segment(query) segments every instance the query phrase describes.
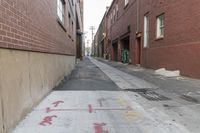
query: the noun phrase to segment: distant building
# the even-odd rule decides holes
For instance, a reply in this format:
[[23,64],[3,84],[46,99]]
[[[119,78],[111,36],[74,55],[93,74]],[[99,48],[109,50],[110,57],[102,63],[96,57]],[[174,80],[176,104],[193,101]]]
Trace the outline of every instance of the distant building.
[[25,117],[26,114],[46,95],[66,76],[71,72],[75,65],[76,57],[81,57],[81,55],[75,55],[82,50],[77,48],[76,45],[82,48],[82,43],[77,42],[77,37],[80,38],[83,30],[83,1],[71,0],[28,0],[0,0],[0,87],[0,133],[6,133],[11,132],[18,122]]
[[180,1],[169,1],[159,0],[155,1],[145,0],[113,0],[111,5],[106,16],[106,33],[107,37],[106,44],[108,46],[109,52],[108,52],[112,60],[119,61],[121,62],[123,59],[124,52],[129,51],[127,55],[129,59],[129,63],[133,64],[137,64],[145,67],[150,68],[156,69],[164,67],[170,70],[180,70],[182,75],[190,76],[200,78],[200,72],[199,70],[200,64],[199,60],[200,56],[199,52],[200,50],[200,33],[198,30],[200,26],[198,19],[200,19],[198,16],[200,11],[199,6],[200,6],[200,2],[196,1],[190,1],[186,0]]
[[77,45],[76,48],[77,48],[76,50],[77,54],[76,52],[76,56],[78,59],[82,59],[85,54],[85,43],[83,29],[83,0],[77,0],[76,9],[76,30],[77,34],[76,37],[77,35],[76,40]]
[[94,37],[93,45],[92,45],[94,50],[94,54],[93,54],[96,58],[98,55],[98,46],[97,48],[98,44],[98,30]]
[[96,48],[96,52],[97,52],[96,56],[106,58],[108,58],[107,51],[107,45],[105,44],[108,44],[104,41],[106,41],[106,18],[107,10],[109,9],[107,6],[107,9],[101,22],[95,35]]

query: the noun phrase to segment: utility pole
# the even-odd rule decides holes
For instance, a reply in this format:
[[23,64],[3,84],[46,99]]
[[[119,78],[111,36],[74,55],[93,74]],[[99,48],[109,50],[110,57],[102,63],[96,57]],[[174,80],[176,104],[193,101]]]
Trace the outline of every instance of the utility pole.
[[87,44],[86,51],[87,56],[91,55],[90,54],[90,49],[89,44],[89,40],[87,40]]
[[93,26],[91,26],[90,29],[92,33],[92,53],[93,57],[95,54],[95,50],[94,37],[94,33],[95,27]]
[[89,40],[87,40],[87,47],[89,47]]

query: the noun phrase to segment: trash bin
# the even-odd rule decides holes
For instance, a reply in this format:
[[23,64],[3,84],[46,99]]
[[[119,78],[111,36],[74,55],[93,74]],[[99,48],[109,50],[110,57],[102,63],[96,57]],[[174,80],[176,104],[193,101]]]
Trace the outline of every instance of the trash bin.
[[129,63],[129,51],[127,50],[123,50],[122,57],[122,62],[125,63]]

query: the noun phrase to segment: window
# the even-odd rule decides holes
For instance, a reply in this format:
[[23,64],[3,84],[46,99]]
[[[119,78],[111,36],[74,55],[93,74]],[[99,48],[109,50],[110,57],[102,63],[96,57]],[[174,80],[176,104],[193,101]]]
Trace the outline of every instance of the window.
[[68,27],[70,30],[71,26],[71,24],[70,26],[71,22],[71,16],[69,12],[68,15]]
[[111,24],[111,16],[108,16],[108,21],[109,19],[108,24],[108,28],[110,28]]
[[110,15],[111,25],[113,21],[112,22],[113,17],[112,19],[112,12]]
[[113,19],[115,22],[116,17],[115,14],[115,8],[113,11]]
[[146,48],[148,46],[149,40],[149,15],[148,14],[144,16],[144,47]]
[[129,2],[129,0],[125,0],[125,7]]
[[74,31],[74,25],[72,21],[72,35]]
[[62,0],[57,0],[57,13],[58,17],[63,24],[64,24],[64,1]]
[[165,31],[164,22],[164,14],[163,14],[157,17],[157,38],[163,38],[164,36],[164,29]]
[[119,12],[118,3],[117,5],[116,3],[116,14],[118,18]]
[[72,6],[74,6],[74,2],[75,1],[71,0]]

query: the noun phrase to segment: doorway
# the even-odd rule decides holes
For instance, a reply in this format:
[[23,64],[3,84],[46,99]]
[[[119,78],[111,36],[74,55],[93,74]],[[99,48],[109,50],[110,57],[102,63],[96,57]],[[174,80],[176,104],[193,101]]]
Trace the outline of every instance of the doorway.
[[128,35],[127,37],[122,39],[121,42],[121,61],[124,63],[130,63],[130,40]]
[[113,55],[112,59],[115,61],[118,61],[118,45],[119,44],[115,43],[113,45]]
[[135,65],[139,65],[140,66],[142,62],[142,48],[141,41],[141,37],[138,37],[136,40],[136,44],[135,57]]
[[104,57],[104,39],[101,43],[102,47],[101,48],[101,57],[105,58]]

